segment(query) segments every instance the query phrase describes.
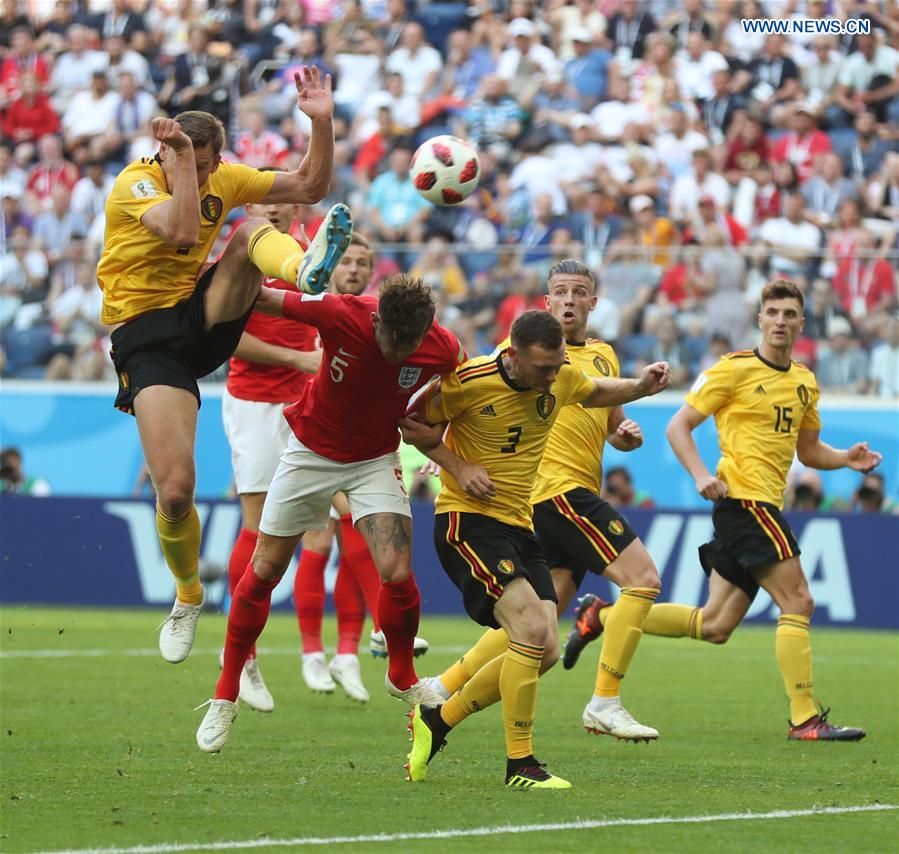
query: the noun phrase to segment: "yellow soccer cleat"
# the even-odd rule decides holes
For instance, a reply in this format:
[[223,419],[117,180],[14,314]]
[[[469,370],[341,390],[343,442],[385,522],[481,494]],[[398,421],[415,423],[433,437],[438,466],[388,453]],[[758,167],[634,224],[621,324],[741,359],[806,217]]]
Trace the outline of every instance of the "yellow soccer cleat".
[[412,749],[407,758],[408,782],[419,782],[425,779],[429,762],[447,744],[444,736],[448,728],[444,725],[440,726],[439,708],[416,705],[408,714],[410,722],[407,727],[410,733]]
[[534,757],[529,757],[526,764],[517,764],[513,767],[511,762],[507,765],[506,786],[525,789],[571,789],[571,783],[544,770],[546,765],[538,762]]

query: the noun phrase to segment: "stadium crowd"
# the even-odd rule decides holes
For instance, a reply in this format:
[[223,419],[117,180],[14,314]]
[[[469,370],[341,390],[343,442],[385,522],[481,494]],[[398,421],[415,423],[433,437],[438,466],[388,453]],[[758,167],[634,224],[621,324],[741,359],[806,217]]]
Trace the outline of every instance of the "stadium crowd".
[[[332,74],[337,107],[335,176],[327,199],[300,212],[299,223],[311,236],[329,205],[343,200],[378,250],[373,288],[397,269],[412,270],[438,292],[441,318],[474,354],[492,350],[524,309],[542,306],[545,274],[560,257],[582,257],[600,276],[601,289],[590,328],[618,348],[625,373],[659,358],[671,362],[676,389],[729,350],[754,346],[758,293],[768,277],[781,272],[797,281],[807,294],[807,322],[795,354],[814,369],[825,392],[899,396],[899,322],[896,287],[899,229],[899,10],[897,3],[820,0],[500,0],[460,2],[373,0],[4,0],[0,6],[0,275],[3,376],[57,379],[103,379],[112,373],[95,272],[103,242],[105,197],[123,164],[156,151],[148,128],[151,118],[196,108],[215,113],[230,131],[226,157],[255,166],[298,164],[307,145],[308,121],[296,108],[293,72],[304,63]],[[435,208],[419,197],[407,173],[418,143],[447,131],[476,143],[483,173],[477,193],[457,207]],[[765,35],[743,32],[741,18],[868,18],[871,35]]]

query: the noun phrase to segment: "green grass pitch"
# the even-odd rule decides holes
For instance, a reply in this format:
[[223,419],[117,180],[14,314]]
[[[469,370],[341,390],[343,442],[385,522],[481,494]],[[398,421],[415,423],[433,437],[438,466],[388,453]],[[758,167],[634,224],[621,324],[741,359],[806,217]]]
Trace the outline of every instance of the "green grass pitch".
[[[634,745],[584,733],[579,716],[592,691],[599,645],[590,646],[575,670],[554,669],[541,683],[536,740],[536,755],[575,786],[568,793],[505,790],[501,720],[498,707],[475,716],[451,734],[447,749],[435,759],[425,783],[405,783],[405,708],[382,691],[385,663],[363,656],[363,674],[373,700],[363,707],[341,695],[312,696],[300,682],[296,622],[288,615],[274,615],[260,642],[260,664],[277,703],[273,715],[242,709],[224,752],[211,756],[198,751],[193,736],[218,673],[215,653],[224,635],[224,617],[204,615],[193,654],[183,665],[171,666],[152,653],[160,614],[149,611],[56,610],[10,607],[3,610],[0,668],[0,851],[13,852],[152,846],[166,852],[181,844],[198,851],[217,843],[250,843],[259,848],[280,840],[441,831],[584,821],[704,816],[898,803],[899,651],[896,633],[813,630],[817,693],[833,710],[834,722],[862,726],[870,733],[862,743],[787,743],[788,710],[774,656],[774,627],[744,627],[721,649],[693,641],[644,638],[625,683],[624,702],[638,718],[662,731],[658,743]],[[895,851],[899,837],[899,810],[689,823],[641,824],[447,838],[328,843],[326,847],[357,851],[520,851],[527,848],[553,851]],[[421,632],[435,648],[419,663],[422,674],[438,672],[479,636],[477,627],[464,619],[425,618]],[[326,642],[335,638],[334,621],[326,621]]]

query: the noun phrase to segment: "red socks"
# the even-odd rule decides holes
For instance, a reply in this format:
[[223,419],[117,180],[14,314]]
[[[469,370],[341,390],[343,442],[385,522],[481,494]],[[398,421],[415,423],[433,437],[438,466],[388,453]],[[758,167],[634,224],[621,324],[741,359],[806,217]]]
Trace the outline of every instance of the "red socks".
[[324,574],[329,555],[303,549],[300,558],[295,577],[294,600],[297,613],[304,654],[324,651],[321,634],[322,619],[325,599]]
[[340,565],[353,574],[373,620],[375,632],[381,630],[378,618],[378,600],[380,593],[381,581],[364,538],[353,525],[351,514],[341,517],[342,556]]
[[345,558],[341,557],[333,593],[335,608],[337,616],[337,628],[338,632],[337,653],[357,655],[360,638],[366,615],[365,601],[354,576],[346,565]]
[[265,626],[270,608],[272,590],[276,587],[280,579],[269,581],[262,580],[255,574],[252,565],[248,565],[234,592],[228,619],[223,670],[215,690],[215,699],[237,700],[241,672],[250,652]]
[[[238,584],[253,556],[258,538],[258,533],[249,531],[242,527],[236,540],[231,553],[228,566],[229,590],[232,597]],[[248,658],[256,658],[255,644],[249,653]]]
[[389,660],[388,675],[394,686],[401,690],[406,690],[418,680],[413,663],[413,650],[414,640],[419,626],[420,606],[420,595],[413,573],[408,578],[400,582],[381,584],[378,605],[379,622],[387,643]]

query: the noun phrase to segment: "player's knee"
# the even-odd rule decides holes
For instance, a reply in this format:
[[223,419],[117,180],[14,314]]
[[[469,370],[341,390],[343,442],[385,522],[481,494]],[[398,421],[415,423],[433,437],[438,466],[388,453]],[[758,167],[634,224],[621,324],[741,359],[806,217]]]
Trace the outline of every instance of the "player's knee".
[[728,641],[736,627],[720,620],[704,618],[702,628],[702,639],[707,642],[714,644],[720,645],[724,644]]
[[396,560],[385,563],[376,564],[382,583],[398,583],[406,580],[411,575],[411,566],[407,561],[401,560]]
[[261,217],[250,217],[238,226],[234,231],[229,240],[229,250],[233,247],[232,251],[238,249],[242,250],[245,254],[248,247],[250,237],[260,226],[270,225],[269,221]]
[[157,493],[157,502],[164,515],[172,519],[177,519],[185,515],[190,509],[193,503],[195,483],[193,477],[185,473],[168,477],[155,485]]
[[543,657],[539,673],[543,674],[554,666],[560,658],[561,654],[558,633],[553,631],[549,631],[545,639],[545,645]]
[[281,578],[286,570],[287,565],[274,560],[270,554],[263,552],[264,553],[256,552],[252,559],[253,570],[258,577],[263,580],[270,581]]
[[805,588],[797,591],[792,598],[793,600],[791,607],[793,613],[806,617],[810,619],[813,615],[815,606],[814,600],[809,590]]
[[529,604],[522,608],[518,615],[514,628],[514,639],[522,643],[535,646],[545,646],[548,630],[547,621],[539,602],[535,600],[534,604]]
[[657,569],[651,561],[646,561],[644,564],[642,561],[634,573],[634,577],[629,586],[659,590],[661,587],[661,581]]

